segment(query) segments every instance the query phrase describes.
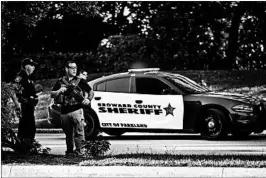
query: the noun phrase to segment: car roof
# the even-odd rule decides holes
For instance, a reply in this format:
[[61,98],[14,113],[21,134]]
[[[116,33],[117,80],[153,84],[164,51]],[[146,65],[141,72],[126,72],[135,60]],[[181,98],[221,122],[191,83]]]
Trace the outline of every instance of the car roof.
[[167,74],[165,73],[177,75],[179,76],[183,76],[175,73],[160,71],[160,68],[142,68],[140,69],[129,69],[128,72],[125,72],[112,74],[95,79],[89,82],[90,85],[94,85],[94,84],[99,82],[103,80],[106,80],[114,78],[124,77],[134,75],[139,76],[143,75],[158,76],[162,76],[162,74]]

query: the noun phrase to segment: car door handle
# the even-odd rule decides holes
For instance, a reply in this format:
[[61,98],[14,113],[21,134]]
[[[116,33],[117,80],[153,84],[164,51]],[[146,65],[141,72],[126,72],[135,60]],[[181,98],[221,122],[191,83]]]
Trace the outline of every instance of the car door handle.
[[140,104],[144,101],[140,100],[136,100],[134,101],[138,104]]
[[93,99],[97,100],[101,100],[101,97],[96,97]]

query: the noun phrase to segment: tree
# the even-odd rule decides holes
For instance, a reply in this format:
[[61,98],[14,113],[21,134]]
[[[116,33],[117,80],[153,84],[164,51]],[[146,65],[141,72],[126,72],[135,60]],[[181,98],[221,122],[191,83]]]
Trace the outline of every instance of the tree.
[[241,17],[242,17],[246,9],[246,6],[244,5],[245,4],[241,2],[239,3],[234,4],[233,9],[231,24],[231,26],[229,30],[228,49],[227,50],[227,63],[226,68],[228,69],[232,69],[237,53],[238,45],[239,29],[241,21]]
[[[76,55],[91,53],[95,60],[94,64],[106,66],[111,70],[113,65],[108,58],[115,60],[114,56],[111,52],[105,53],[106,60],[99,54],[104,48],[99,44],[102,39],[115,36],[123,36],[123,46],[130,45],[126,48],[114,48],[118,55],[124,55],[116,50],[125,51],[131,44],[124,41],[125,39],[131,41],[133,36],[140,40],[136,40],[144,53],[143,58],[154,63],[164,69],[240,69],[265,68],[265,63],[266,29],[265,21],[266,7],[265,2],[193,2],[127,1],[105,2],[6,2],[2,3],[2,37],[2,60],[5,67],[12,58],[12,67],[16,66],[14,54],[20,61],[23,54],[39,56],[56,53],[82,53]],[[129,63],[140,59],[135,57],[129,59]],[[4,69],[5,73],[11,65]],[[138,54],[140,49],[136,49]],[[115,68],[125,68],[116,66]],[[75,54],[66,56],[75,56]]]
[[[46,55],[52,51],[62,51],[72,49],[72,51],[78,51],[90,48],[97,48],[97,46],[102,37],[101,36],[102,32],[96,29],[88,30],[88,22],[92,23],[96,22],[100,26],[102,21],[97,14],[98,12],[97,2],[50,2],[34,1],[20,2],[6,1],[1,3],[2,13],[2,57],[2,62],[3,80],[10,80],[20,69],[20,61],[26,56],[31,56],[38,59],[38,55]],[[80,27],[76,27],[76,33],[71,33],[72,29],[68,23],[75,21],[82,21]],[[68,28],[68,34],[62,33],[63,30],[67,26]],[[72,39],[64,43],[69,36],[70,39],[70,34],[72,35]],[[88,40],[92,35],[94,40]],[[67,45],[66,49],[64,47],[65,43]],[[80,44],[77,40],[81,40]]]
[[13,53],[24,53],[25,44],[29,43],[34,32],[36,30],[35,27],[38,26],[41,21],[46,20],[62,20],[63,17],[68,15],[80,15],[86,17],[90,17],[96,15],[98,10],[97,2],[84,2],[80,1],[76,2],[62,2],[50,1],[52,2],[34,1],[21,2],[11,1],[5,1],[1,3],[2,13],[2,50],[4,53],[9,51]]

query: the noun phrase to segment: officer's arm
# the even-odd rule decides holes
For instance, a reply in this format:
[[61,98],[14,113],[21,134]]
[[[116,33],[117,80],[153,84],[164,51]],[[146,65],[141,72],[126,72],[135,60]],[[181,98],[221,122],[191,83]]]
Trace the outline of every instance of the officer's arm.
[[88,97],[88,98],[91,102],[92,98],[93,100],[94,94],[93,90],[90,90]]
[[56,98],[61,92],[60,88],[61,88],[59,80],[58,80],[54,86],[50,94],[51,96],[51,98]]
[[81,79],[80,83],[82,88],[88,95],[88,97],[86,94],[86,98],[90,100],[91,101],[93,99],[94,95],[94,93],[91,87],[90,86],[85,80]]

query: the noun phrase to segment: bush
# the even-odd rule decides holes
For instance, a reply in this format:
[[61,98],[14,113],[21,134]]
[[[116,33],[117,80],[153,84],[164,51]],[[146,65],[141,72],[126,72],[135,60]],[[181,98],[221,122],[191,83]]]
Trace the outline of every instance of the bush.
[[85,156],[88,157],[93,156],[91,157],[99,156],[103,156],[103,154],[109,150],[110,150],[110,142],[109,142],[105,140],[104,140],[102,135],[98,135],[95,139],[88,140],[84,142],[84,146],[83,147],[85,152]]
[[1,140],[2,138],[1,146],[7,147],[14,149],[17,141],[17,138],[15,134],[12,129],[14,128],[14,123],[16,119],[15,107],[11,99],[12,92],[14,91],[14,86],[10,84],[5,83],[1,83]]

